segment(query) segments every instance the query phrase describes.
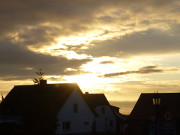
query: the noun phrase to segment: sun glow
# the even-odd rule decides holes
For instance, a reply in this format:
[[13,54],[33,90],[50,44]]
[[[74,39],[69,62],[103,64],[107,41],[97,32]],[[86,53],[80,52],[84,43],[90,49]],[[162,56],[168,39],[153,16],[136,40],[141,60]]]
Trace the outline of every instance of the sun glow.
[[[78,83],[78,84],[82,89],[83,91],[83,89],[88,90],[93,88],[94,87],[96,87],[97,89],[98,85],[103,85],[107,83],[113,82],[117,82],[120,81],[116,78],[101,78],[96,76],[98,75],[94,74],[86,74],[82,75],[68,76],[66,76],[63,78],[67,80],[67,82],[71,82]],[[96,89],[92,89],[94,90]]]
[[111,39],[117,36],[117,30],[112,31],[108,30],[107,26],[102,26],[102,28],[94,29],[93,30],[88,32],[89,33],[81,33],[77,35],[72,35],[68,37],[60,37],[56,39],[57,41],[57,45],[54,46],[63,45],[82,45],[83,43],[83,46],[87,46],[91,45],[91,42],[94,41]]
[[[121,72],[120,71],[122,72],[125,71],[126,68],[124,67],[127,67],[126,64],[125,65],[121,59],[119,59],[111,57],[102,57],[100,58],[94,58],[93,61],[88,63],[81,66],[81,68],[85,71],[96,73],[102,74],[103,73],[117,72]],[[105,63],[105,64],[102,63],[106,62]]]
[[74,82],[79,84],[79,85],[83,87],[87,87],[91,86],[100,81],[99,78],[95,77],[97,76],[93,74],[83,74],[85,75],[81,75],[69,76],[63,77],[70,82]]
[[60,45],[61,44],[64,45],[62,44],[69,45],[74,45],[87,44],[89,41],[89,37],[87,36],[85,37],[69,37],[59,38],[58,40]]

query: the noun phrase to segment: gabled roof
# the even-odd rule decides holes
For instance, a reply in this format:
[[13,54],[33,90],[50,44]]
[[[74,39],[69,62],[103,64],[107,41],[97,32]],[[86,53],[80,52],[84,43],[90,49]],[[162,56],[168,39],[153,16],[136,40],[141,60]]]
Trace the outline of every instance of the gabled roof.
[[101,106],[101,107],[105,106],[109,106],[112,112],[116,117],[121,118],[123,118],[119,116],[121,115],[119,112],[119,107],[113,106],[110,105],[107,99],[104,94],[92,94],[86,93],[83,95],[84,99],[88,105],[92,112],[94,112],[98,115],[95,110],[97,108],[95,107]]
[[76,89],[82,94],[82,93],[79,87],[76,83],[61,83],[59,84],[54,84],[34,85],[28,85],[16,86],[13,88],[2,102],[1,105],[2,110],[4,114],[11,114],[23,117],[25,122],[28,121],[28,124],[33,124],[29,121],[33,122],[33,120],[35,125],[39,122],[45,124],[49,122],[50,123],[55,123],[57,114],[68,98],[72,92]]
[[23,115],[29,114],[37,114],[38,112],[37,110],[43,109],[42,110],[51,112],[60,109],[66,100],[75,88],[76,89],[77,89],[82,93],[80,89],[76,83],[63,83],[59,84],[55,84],[37,85],[29,85],[15,86],[9,93],[6,97],[1,104],[6,108],[6,106],[9,112],[17,113]]
[[95,106],[110,106],[110,105],[104,94],[87,94],[87,93],[83,95],[84,99],[90,108],[93,110],[97,107]]
[[[154,93],[142,93],[139,98],[132,111],[130,115],[129,119],[137,119],[150,120],[152,116],[155,112],[155,108],[154,108],[152,100],[154,96]],[[163,109],[167,109],[167,108],[173,111],[175,115],[175,117],[180,118],[180,93],[158,93],[159,96],[161,100],[161,103],[159,107],[159,111],[163,111]]]

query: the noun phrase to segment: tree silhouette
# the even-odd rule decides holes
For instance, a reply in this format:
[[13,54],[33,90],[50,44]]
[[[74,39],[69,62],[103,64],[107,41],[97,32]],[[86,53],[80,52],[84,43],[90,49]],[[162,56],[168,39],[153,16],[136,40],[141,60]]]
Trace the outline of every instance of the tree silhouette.
[[43,76],[45,72],[42,72],[42,69],[38,69],[40,70],[35,72],[36,74],[37,76],[38,74],[38,77],[33,79],[34,84],[40,84],[40,81],[45,79],[43,79]]

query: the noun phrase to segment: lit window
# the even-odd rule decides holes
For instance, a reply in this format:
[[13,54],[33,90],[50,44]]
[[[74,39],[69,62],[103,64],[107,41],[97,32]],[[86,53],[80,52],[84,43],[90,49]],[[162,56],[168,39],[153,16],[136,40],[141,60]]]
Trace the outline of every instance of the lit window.
[[73,109],[75,114],[76,113],[78,112],[78,104],[74,104]]
[[65,121],[67,122],[63,122],[63,130],[70,130],[70,121]]

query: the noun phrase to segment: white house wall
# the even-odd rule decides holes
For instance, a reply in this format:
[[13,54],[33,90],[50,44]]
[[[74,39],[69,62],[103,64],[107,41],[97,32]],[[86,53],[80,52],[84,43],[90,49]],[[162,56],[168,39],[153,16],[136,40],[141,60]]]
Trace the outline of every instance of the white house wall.
[[[68,99],[65,103],[61,110],[59,112],[57,116],[58,120],[58,124],[57,129],[56,131],[57,135],[61,134],[72,133],[88,133],[92,132],[92,125],[94,121],[94,115],[89,108],[78,91],[75,89],[72,93]],[[70,129],[68,130],[63,130],[63,122],[65,122],[68,121],[70,122]],[[73,107],[74,104],[78,104],[78,112],[76,113],[74,112]]]
[[[109,132],[113,133],[117,131],[116,124],[116,118],[115,114],[114,114],[109,106],[97,106],[96,109],[95,109],[99,116],[96,120],[96,131],[99,132]],[[101,108],[103,107],[105,108],[105,112],[103,113]]]

